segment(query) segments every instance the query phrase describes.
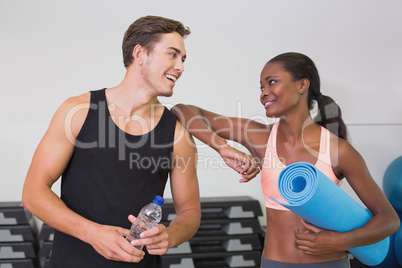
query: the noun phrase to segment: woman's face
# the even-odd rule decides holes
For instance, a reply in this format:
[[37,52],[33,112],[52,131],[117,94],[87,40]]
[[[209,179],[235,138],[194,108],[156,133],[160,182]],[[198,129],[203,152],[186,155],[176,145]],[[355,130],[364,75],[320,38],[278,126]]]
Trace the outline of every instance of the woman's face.
[[267,64],[262,70],[260,79],[261,91],[260,100],[266,110],[266,115],[269,117],[280,117],[284,116],[296,106],[299,104],[301,96],[300,91],[301,85],[301,81],[295,81],[290,73],[286,71],[282,68],[282,63],[278,62],[273,62]]

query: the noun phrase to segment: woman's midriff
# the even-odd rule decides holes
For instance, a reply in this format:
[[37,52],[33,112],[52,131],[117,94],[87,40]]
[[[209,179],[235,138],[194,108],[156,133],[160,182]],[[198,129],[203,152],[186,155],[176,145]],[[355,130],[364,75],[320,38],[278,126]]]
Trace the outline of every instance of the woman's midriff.
[[264,258],[271,260],[290,263],[311,263],[336,260],[344,258],[346,256],[346,252],[333,252],[328,254],[310,255],[305,254],[296,247],[295,236],[295,228],[298,228],[302,232],[307,230],[302,223],[299,216],[290,211],[277,210],[266,208],[267,222],[267,229],[263,254],[262,254]]

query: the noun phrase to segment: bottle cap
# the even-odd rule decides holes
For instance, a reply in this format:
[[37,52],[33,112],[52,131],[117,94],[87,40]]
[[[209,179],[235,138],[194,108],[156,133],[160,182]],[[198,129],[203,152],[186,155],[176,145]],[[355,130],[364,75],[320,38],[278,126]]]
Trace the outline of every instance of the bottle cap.
[[154,198],[154,201],[153,202],[160,206],[162,206],[164,204],[165,200],[164,198],[158,195]]

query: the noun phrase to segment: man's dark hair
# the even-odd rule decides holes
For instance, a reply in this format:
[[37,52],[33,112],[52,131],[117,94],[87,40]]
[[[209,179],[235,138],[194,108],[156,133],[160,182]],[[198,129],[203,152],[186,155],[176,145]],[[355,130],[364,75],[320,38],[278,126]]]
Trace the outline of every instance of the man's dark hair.
[[140,45],[146,49],[147,53],[151,52],[154,46],[160,39],[161,34],[168,33],[177,32],[184,38],[191,33],[190,29],[178,21],[162,17],[156,16],[146,16],[141,18],[140,18],[131,24],[125,33],[122,45],[124,66],[127,68],[133,61],[132,53],[135,46]]

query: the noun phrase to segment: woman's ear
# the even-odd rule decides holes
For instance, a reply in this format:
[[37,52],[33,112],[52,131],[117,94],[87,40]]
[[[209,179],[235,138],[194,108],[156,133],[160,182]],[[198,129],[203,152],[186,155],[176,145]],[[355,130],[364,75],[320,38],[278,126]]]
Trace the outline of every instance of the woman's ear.
[[310,84],[310,83],[309,79],[305,78],[303,79],[300,80],[300,81],[299,94],[303,94],[308,91]]

